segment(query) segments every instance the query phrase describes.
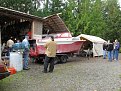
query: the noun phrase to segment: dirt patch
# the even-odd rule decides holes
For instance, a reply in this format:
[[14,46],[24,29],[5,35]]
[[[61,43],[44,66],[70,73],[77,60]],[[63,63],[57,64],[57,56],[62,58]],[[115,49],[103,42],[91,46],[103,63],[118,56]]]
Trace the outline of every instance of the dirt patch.
[[[16,74],[4,79],[0,81],[0,91],[95,91],[117,91],[120,89],[121,85],[120,86],[121,82],[120,76],[121,72],[121,64],[120,60],[117,63],[116,61],[110,62],[109,63],[107,59],[102,59],[102,57],[90,58],[88,61],[88,58],[76,57],[72,57],[74,58],[69,58],[69,60],[67,63],[63,64],[59,64],[55,65],[55,68],[53,73],[42,73],[43,67],[43,65],[41,64],[37,64],[31,63],[30,65],[31,69],[27,71],[23,71],[19,72]],[[120,58],[118,59],[121,59],[121,55],[120,54]]]

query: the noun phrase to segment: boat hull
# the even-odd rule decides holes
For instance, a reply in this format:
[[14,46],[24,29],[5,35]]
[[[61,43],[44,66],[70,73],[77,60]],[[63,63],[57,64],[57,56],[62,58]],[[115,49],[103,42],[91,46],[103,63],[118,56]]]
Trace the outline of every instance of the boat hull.
[[[85,41],[67,41],[65,42],[64,40],[64,44],[61,40],[60,43],[58,40],[57,45],[57,54],[67,54],[71,53],[69,54],[74,53],[78,53],[82,47],[84,42]],[[41,55],[45,54],[45,50],[46,50],[44,47],[44,45],[46,42],[43,43],[43,41],[41,44],[37,45],[36,49],[36,53],[34,52],[30,52],[30,54],[31,56],[36,55]]]

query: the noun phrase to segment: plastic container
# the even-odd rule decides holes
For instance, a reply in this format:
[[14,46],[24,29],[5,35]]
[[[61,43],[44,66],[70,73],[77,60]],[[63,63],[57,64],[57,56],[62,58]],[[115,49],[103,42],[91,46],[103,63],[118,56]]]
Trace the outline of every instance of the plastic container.
[[19,71],[23,70],[23,60],[22,53],[18,52],[10,52],[10,68],[13,67],[17,70],[15,71]]

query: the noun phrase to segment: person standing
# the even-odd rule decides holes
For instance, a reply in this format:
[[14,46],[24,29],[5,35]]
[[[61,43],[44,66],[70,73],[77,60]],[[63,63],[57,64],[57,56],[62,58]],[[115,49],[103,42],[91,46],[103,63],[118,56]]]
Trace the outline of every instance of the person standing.
[[[50,41],[46,42],[47,43],[43,46],[46,48],[45,55],[44,66],[44,70],[42,72],[46,73],[48,72],[47,68],[48,70],[48,64],[49,66],[49,72],[53,72],[54,68],[54,59],[56,55],[57,45],[55,41],[54,42],[54,38],[52,35],[50,38]],[[50,66],[49,64],[50,62]]]
[[23,47],[24,45],[23,58],[24,58],[23,63],[23,70],[29,70],[31,68],[28,67],[29,55],[29,49],[30,51],[29,46],[30,46],[29,41],[28,42],[29,36],[27,34],[22,42]]
[[114,43],[114,60],[118,61],[118,57],[120,46],[120,44],[117,39],[116,39]]
[[11,38],[7,41],[8,52],[8,56],[11,54],[9,53],[13,51],[14,40],[13,42],[12,37],[9,37]]
[[108,54],[108,59],[111,63],[112,61],[112,57],[113,47],[113,43],[110,42],[110,40],[108,40],[107,48]]
[[107,46],[106,42],[105,41],[103,44],[103,59],[107,59],[106,58]]

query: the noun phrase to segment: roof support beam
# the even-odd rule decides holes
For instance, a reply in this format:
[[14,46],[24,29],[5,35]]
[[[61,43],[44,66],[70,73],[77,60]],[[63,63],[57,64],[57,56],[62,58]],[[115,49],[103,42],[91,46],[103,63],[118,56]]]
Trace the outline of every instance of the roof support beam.
[[18,15],[10,14],[5,12],[4,14],[4,12],[0,12],[0,16],[7,16],[15,20],[22,19],[29,20],[27,21],[32,21],[32,19],[24,17]]

